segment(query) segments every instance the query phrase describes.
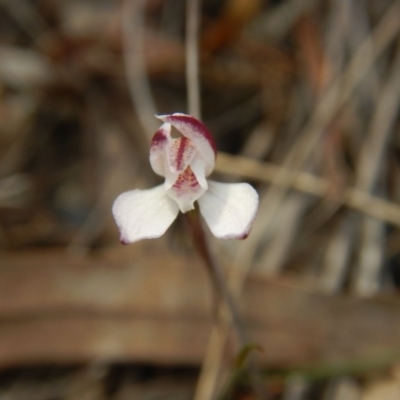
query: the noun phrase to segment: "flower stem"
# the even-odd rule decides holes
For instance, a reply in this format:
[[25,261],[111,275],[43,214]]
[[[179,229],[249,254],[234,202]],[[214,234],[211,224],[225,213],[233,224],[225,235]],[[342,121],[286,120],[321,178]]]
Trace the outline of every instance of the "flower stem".
[[[223,273],[219,265],[215,261],[210,251],[199,215],[198,208],[185,214],[192,234],[194,246],[203,260],[218,298],[222,299],[226,308],[222,308],[218,307],[218,300],[216,303],[215,315],[220,326],[220,328],[212,338],[218,342],[223,341],[224,333],[232,324],[237,338],[239,350],[243,350],[249,342],[242,320],[234,299],[226,285]],[[250,359],[248,364],[250,379],[254,389],[260,399],[267,399],[268,395],[265,390],[261,381],[259,373],[256,369],[252,359]],[[208,394],[207,398],[213,398],[212,389]]]
[[233,298],[227,287],[223,273],[220,267],[211,254],[199,216],[199,211],[196,209],[185,214],[192,234],[194,246],[203,260],[208,272],[217,296],[222,299],[227,307],[237,338],[240,349],[248,342],[243,325],[240,314]]

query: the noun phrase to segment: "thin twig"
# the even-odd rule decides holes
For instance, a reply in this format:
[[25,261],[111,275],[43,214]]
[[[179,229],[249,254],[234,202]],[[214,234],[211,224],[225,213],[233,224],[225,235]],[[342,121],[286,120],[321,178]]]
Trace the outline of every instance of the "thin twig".
[[[255,224],[252,234],[239,250],[228,278],[228,286],[236,299],[240,296],[247,276],[252,264],[252,259],[258,248],[260,236],[265,238],[273,223],[279,207],[289,188],[298,180],[299,172],[318,142],[321,133],[344,106],[378,57],[387,47],[397,35],[400,29],[399,19],[400,9],[400,3],[395,2],[387,11],[370,37],[365,40],[359,48],[358,52],[354,55],[345,71],[333,84],[321,98],[312,117],[309,122],[299,134],[299,140],[295,143],[284,161],[284,167],[271,177],[272,186],[267,194],[260,199],[259,213],[264,216],[262,224]],[[371,213],[381,214],[377,217],[400,225],[400,214],[399,209],[385,202],[386,208],[379,207],[385,201],[374,198],[354,189],[348,189],[343,201],[353,206]],[[226,340],[226,335],[212,351],[219,354],[221,359],[223,350]],[[306,175],[306,183],[310,192],[317,191]],[[324,193],[329,193],[329,183]],[[215,371],[219,370],[220,366],[214,366]],[[287,187],[282,187],[282,182],[286,183]],[[321,181],[323,186],[328,182]]]
[[363,141],[363,145],[361,149],[357,167],[357,173],[356,186],[360,189],[368,192],[372,191],[379,177],[389,140],[394,131],[393,127],[398,116],[398,112],[400,103],[400,76],[399,72],[400,68],[400,41],[398,41],[395,55],[389,76],[381,87],[381,91],[377,97],[376,104],[370,125],[370,131],[367,136]]
[[186,48],[185,50],[186,58],[186,77],[188,101],[188,112],[197,118],[201,119],[200,94],[199,74],[198,59],[199,59],[198,52],[198,37],[200,13],[200,0],[188,0],[187,3],[186,28],[186,40],[185,44]]
[[146,0],[125,0],[122,12],[122,27],[123,55],[125,70],[128,81],[129,90],[133,104],[136,110],[137,116],[148,138],[151,138],[158,127],[157,120],[153,117],[157,113],[155,103],[152,94],[144,57],[144,15]]
[[[337,79],[320,99],[309,122],[299,134],[299,140],[294,143],[283,164],[283,168],[276,171],[271,180],[272,186],[267,194],[261,198],[259,212],[264,216],[263,223],[254,226],[252,235],[242,247],[238,253],[229,277],[229,288],[236,298],[241,294],[248,273],[252,265],[251,261],[258,248],[259,243],[258,238],[267,236],[266,232],[270,231],[281,204],[289,188],[298,180],[299,172],[309,157],[319,140],[321,133],[329,124],[349,100],[360,83],[365,77],[378,57],[394,39],[400,30],[399,18],[400,12],[400,2],[394,2],[386,12],[370,36],[360,46],[342,75]],[[400,213],[389,205],[384,209],[377,207],[371,210],[371,203],[381,203],[383,202],[354,189],[347,191],[344,200],[353,205],[375,213],[379,213],[381,219],[390,219],[386,213],[390,208],[390,215],[400,224]],[[222,355],[225,340],[221,340],[218,347],[213,348],[214,352]],[[308,185],[310,192],[315,190],[314,185]],[[282,187],[282,182],[286,182],[286,187]]]
[[[400,67],[400,41],[398,41],[396,54],[392,64],[390,73],[382,87],[376,102],[376,106],[372,118],[368,135],[363,142],[357,166],[356,187],[365,192],[372,193],[378,187],[380,173],[385,164],[384,159],[387,154],[387,150],[390,138],[394,133],[394,126],[398,113],[400,102],[400,76],[398,72]],[[385,226],[381,220],[367,217],[363,221],[362,233],[360,247],[360,255],[354,276],[353,290],[360,295],[373,295],[378,289],[380,281],[379,277],[384,257],[384,244]]]
[[[347,274],[347,270],[351,262],[351,256],[356,247],[357,235],[360,229],[360,218],[354,219],[351,214],[346,213],[343,220],[334,229],[327,244],[324,261],[322,265],[320,277],[321,281],[321,285],[324,290],[331,293],[341,289]],[[365,3],[361,2],[341,2],[335,4],[335,9],[341,12],[335,12],[336,16],[332,21],[331,38],[330,43],[336,42],[336,50],[334,53],[332,46],[328,46],[329,56],[332,65],[337,67],[336,74],[343,65],[337,62],[344,63],[346,50],[348,47],[355,52],[359,46],[370,34],[370,27],[368,21],[368,14]],[[375,64],[368,74],[368,79],[366,79],[355,96],[354,103],[350,108],[357,109],[356,103],[362,104],[367,99],[372,99],[376,97],[376,89],[380,80],[377,67]],[[338,36],[336,28],[340,22],[343,27],[340,35],[342,40],[337,40]],[[358,139],[362,146],[365,141]],[[344,25],[343,20],[347,22]]]
[[331,196],[331,185],[329,181],[325,179],[306,172],[298,171],[294,180],[290,179],[290,172],[287,168],[250,159],[243,157],[229,155],[225,153],[219,153],[216,171],[266,183],[273,183],[274,177],[278,173],[282,176],[282,180],[277,183],[279,186],[300,191],[307,194],[322,198],[333,203],[342,204],[350,208],[363,213],[366,215],[377,218],[391,225],[400,227],[400,206],[395,203],[379,198],[368,193],[355,188],[350,187],[343,190],[343,194],[340,198]]
[[[237,291],[240,292],[247,274],[244,270],[244,264],[251,266],[251,261],[258,248],[259,242],[258,237],[265,238],[271,231],[278,210],[287,192],[287,188],[282,188],[280,182],[284,181],[288,183],[296,181],[299,172],[304,164],[309,158],[320,139],[321,132],[326,128],[349,100],[358,86],[365,77],[379,56],[395,38],[400,30],[399,18],[400,12],[400,2],[394,2],[388,9],[370,36],[361,45],[342,75],[335,81],[318,102],[314,113],[309,122],[299,134],[299,140],[294,143],[283,164],[284,168],[274,175],[272,181],[273,185],[260,202],[259,212],[264,216],[263,223],[254,225],[252,234],[241,248],[235,259],[235,266],[231,272],[233,281]],[[352,202],[360,197],[351,197]]]
[[265,218],[263,230],[268,229],[273,222],[286,191],[279,188],[279,182],[283,179],[294,180],[301,166],[306,162],[319,140],[321,132],[325,129],[350,98],[354,91],[369,71],[371,67],[378,57],[387,47],[400,30],[399,18],[400,14],[400,2],[394,2],[371,35],[361,45],[358,52],[354,55],[344,73],[335,81],[318,102],[314,113],[309,122],[299,134],[300,139],[292,147],[284,162],[284,166],[290,168],[289,178],[286,171],[281,171],[285,176],[279,173],[275,175],[272,182],[275,187],[270,190],[264,202],[267,206],[269,218]]

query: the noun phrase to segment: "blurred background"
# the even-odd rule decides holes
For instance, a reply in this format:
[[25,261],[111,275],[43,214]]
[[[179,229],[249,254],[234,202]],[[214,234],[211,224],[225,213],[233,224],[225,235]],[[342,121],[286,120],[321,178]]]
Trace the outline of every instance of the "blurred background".
[[183,218],[179,218],[164,237],[122,247],[110,210],[115,196],[126,190],[151,187],[162,181],[152,172],[148,160],[150,138],[159,125],[153,114],[188,112],[185,73],[185,32],[190,21],[185,0],[0,0],[0,399],[211,399],[216,393],[227,399],[257,399],[268,393],[271,399],[400,400],[400,183],[400,0],[202,0],[200,10],[199,47],[202,120],[215,136],[219,151],[214,179],[227,182],[248,181],[260,194],[260,209],[251,235],[244,241],[219,241],[209,235],[210,244],[240,310],[249,339],[263,350],[254,350],[259,378],[256,390],[234,360],[240,349],[231,330],[214,327],[216,303],[206,271],[194,250]]

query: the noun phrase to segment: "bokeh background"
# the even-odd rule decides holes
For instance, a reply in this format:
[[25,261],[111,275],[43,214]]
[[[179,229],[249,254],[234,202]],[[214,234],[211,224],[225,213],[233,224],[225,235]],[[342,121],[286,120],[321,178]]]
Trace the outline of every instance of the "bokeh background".
[[203,264],[194,251],[184,218],[179,218],[164,237],[122,247],[109,209],[118,194],[129,189],[150,187],[161,182],[148,165],[149,139],[158,126],[154,113],[188,112],[185,61],[188,0],[1,0],[0,5],[0,399],[211,399],[214,393],[228,399],[256,399],[268,393],[271,399],[400,400],[400,233],[400,119],[400,0],[202,0],[199,13],[199,57],[202,120],[214,134],[219,151],[214,179],[228,182],[249,181],[260,194],[260,207],[252,233],[245,241],[219,241],[207,233],[215,259],[220,264],[244,321],[259,378],[256,387],[233,361],[240,350],[233,331],[214,324],[217,302]]

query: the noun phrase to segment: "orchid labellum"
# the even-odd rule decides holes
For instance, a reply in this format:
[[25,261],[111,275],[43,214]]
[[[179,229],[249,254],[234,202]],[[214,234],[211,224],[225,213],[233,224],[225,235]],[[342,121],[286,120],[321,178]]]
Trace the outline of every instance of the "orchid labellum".
[[[125,245],[139,240],[161,237],[176,218],[179,212],[185,213],[194,209],[194,202],[198,202],[199,209],[212,233],[218,238],[229,239],[245,239],[249,233],[258,207],[258,194],[248,183],[226,184],[206,179],[214,169],[216,154],[216,147],[212,136],[203,123],[191,116],[179,113],[169,115],[157,116],[163,123],[153,136],[150,151],[150,162],[155,173],[165,178],[165,183],[148,190],[134,190],[123,193],[115,200],[112,209],[115,220],[120,231],[120,239]],[[176,138],[171,136],[172,126],[182,135]]]

